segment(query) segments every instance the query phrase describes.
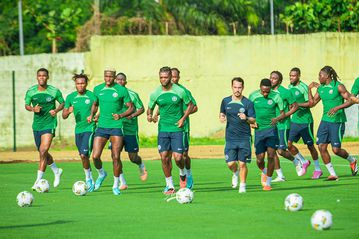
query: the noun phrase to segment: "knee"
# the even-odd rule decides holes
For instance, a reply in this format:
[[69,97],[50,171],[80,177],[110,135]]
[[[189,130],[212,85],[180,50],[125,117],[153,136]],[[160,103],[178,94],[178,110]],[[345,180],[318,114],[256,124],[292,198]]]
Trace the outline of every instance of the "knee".
[[45,157],[47,155],[48,151],[49,150],[45,148],[41,148],[40,146],[39,153],[41,157]]
[[248,168],[247,167],[246,163],[240,163],[239,167],[240,167],[241,170],[244,169]]
[[324,145],[320,144],[318,146],[319,151],[322,153],[326,151],[326,147]]
[[332,147],[332,152],[337,155],[339,154],[340,150],[340,148]]
[[[279,155],[283,156],[284,152],[284,150],[280,149],[277,150],[277,151]],[[274,158],[274,155],[273,156]]]
[[136,162],[137,160],[137,155],[129,154],[129,158],[131,162]]

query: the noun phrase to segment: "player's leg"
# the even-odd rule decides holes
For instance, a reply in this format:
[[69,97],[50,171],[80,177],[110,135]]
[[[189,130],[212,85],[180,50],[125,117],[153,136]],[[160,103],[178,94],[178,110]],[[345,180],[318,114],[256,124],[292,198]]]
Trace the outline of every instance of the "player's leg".
[[240,180],[239,193],[245,193],[246,191],[246,180],[248,172],[248,171],[247,167],[246,162],[239,161],[240,175]]
[[190,139],[189,132],[185,132],[184,135],[184,152],[183,154],[185,166],[186,182],[186,187],[190,189],[192,189],[194,184],[191,169],[191,159],[189,155],[189,141]]
[[277,177],[271,181],[274,182],[281,182],[285,181],[285,177],[283,173],[280,165],[280,161],[278,156],[277,153],[275,153],[274,158],[274,168],[277,175]]
[[246,191],[246,182],[248,171],[247,164],[247,160],[250,160],[251,158],[251,138],[248,138],[248,140],[243,140],[239,145],[239,150],[237,151],[238,155],[237,160],[238,158],[239,166],[239,172],[240,180],[239,193],[245,193]]
[[263,190],[268,191],[272,189],[271,187],[271,183],[272,177],[274,170],[274,159],[276,152],[275,145],[273,148],[268,146],[267,147],[267,161],[268,159],[267,168],[267,174],[265,186],[264,185]]
[[93,133],[91,132],[84,132],[75,135],[75,140],[82,163],[83,168],[85,175],[86,184],[88,189],[88,192],[92,192],[94,190],[94,186],[95,186],[90,165],[89,155],[91,154],[92,145],[93,141]]
[[307,129],[302,131],[302,135],[301,136],[307,147],[310,153],[314,163],[314,168],[315,168],[313,172],[312,179],[319,179],[320,177],[323,173],[320,167],[319,163],[319,159],[317,150],[315,146],[314,145],[313,126],[313,123],[309,124]]
[[101,158],[102,152],[110,136],[106,130],[107,129],[101,128],[97,128],[96,132],[94,136],[93,148],[92,157],[94,164],[95,167],[98,173],[98,178],[96,179],[95,186],[94,190],[98,190],[100,187],[102,183],[107,176],[107,172],[103,169],[102,164]]
[[137,165],[138,165],[140,173],[140,178],[142,181],[146,181],[147,179],[148,174],[144,163],[142,160],[142,158],[138,155],[139,147],[138,139],[137,135],[125,135],[124,137],[124,141],[125,151],[128,152],[128,156],[131,162]]
[[225,151],[224,149],[226,164],[227,162],[227,166],[232,173],[232,188],[236,188],[238,185],[239,177],[238,162],[237,164],[238,156],[238,152],[236,148],[232,146],[232,143],[227,141],[225,145]]
[[255,131],[255,140],[254,147],[255,145],[256,162],[258,167],[261,171],[261,182],[262,186],[266,186],[265,185],[267,174],[267,168],[265,167],[265,163],[264,161],[266,149],[265,142],[265,138],[263,134],[261,132]]
[[[109,138],[111,138],[112,146],[111,151],[111,155],[113,162],[113,167],[114,181],[112,190],[113,190],[114,195],[119,195],[120,193],[120,189],[124,190],[128,188],[127,184],[124,178],[124,176],[122,170],[122,163],[120,157],[120,151],[123,146],[123,137],[118,135],[119,134],[114,134]],[[121,188],[119,188],[119,183],[121,180]],[[116,130],[118,129],[114,129],[112,130]],[[121,177],[120,175],[122,175],[122,179]]]
[[172,154],[176,164],[179,169],[180,181],[180,188],[185,188],[186,186],[186,175],[184,167],[184,161],[183,157],[184,147],[184,132],[172,132],[174,133],[170,133],[170,138],[171,148]]
[[299,162],[296,167],[297,174],[298,176],[302,176],[307,172],[302,170],[303,166],[308,167],[310,163],[304,157],[299,151],[297,147],[295,146],[294,146],[293,142],[298,142],[301,137],[304,139],[303,137],[303,133],[304,131],[308,135],[307,125],[305,124],[301,124],[291,123],[291,126],[288,139],[288,148],[289,152],[293,155],[295,161]]
[[158,148],[161,159],[162,169],[164,173],[165,177],[166,185],[165,189],[163,191],[164,194],[173,194],[175,193],[175,189],[173,183],[171,172],[172,167],[171,162],[172,153],[171,148],[171,142],[170,133],[164,132],[159,132],[158,135]]

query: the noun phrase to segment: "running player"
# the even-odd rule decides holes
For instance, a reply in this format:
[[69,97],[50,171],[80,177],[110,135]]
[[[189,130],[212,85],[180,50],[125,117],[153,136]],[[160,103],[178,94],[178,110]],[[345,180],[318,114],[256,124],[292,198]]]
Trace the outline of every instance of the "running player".
[[[346,115],[344,109],[352,104],[350,100],[350,94],[346,89],[344,85],[338,81],[339,77],[335,71],[331,66],[324,66],[319,73],[319,80],[320,84],[313,82],[309,85],[309,90],[308,94],[310,107],[314,107],[322,98],[323,106],[323,115],[317,133],[317,142],[322,159],[330,174],[327,180],[337,180],[338,178],[331,163],[331,158],[327,148],[329,143],[331,143],[333,153],[342,158],[347,160],[350,164],[351,172],[354,177],[358,171],[357,161],[353,156],[349,155],[347,151],[341,148],[341,143],[345,130]],[[311,90],[313,88],[317,88],[317,91],[313,97]]]
[[[238,185],[238,176],[240,173],[240,182],[239,193],[246,193],[246,180],[248,171],[246,163],[251,159],[251,133],[250,124],[255,124],[255,115],[253,103],[244,96],[242,94],[244,87],[244,83],[243,79],[239,77],[232,78],[232,95],[223,99],[221,104],[219,118],[222,123],[227,122],[226,127],[225,144],[225,148],[224,152],[227,165],[233,174],[232,179],[232,188],[236,188]],[[239,163],[239,169],[237,168]]]
[[[138,154],[139,149],[138,134],[138,121],[137,117],[142,114],[143,114],[144,110],[143,104],[137,93],[127,88],[128,91],[132,102],[133,102],[134,108],[133,112],[128,116],[123,119],[124,147],[126,152],[128,152],[128,156],[131,162],[138,165],[140,173],[140,179],[146,182],[148,174],[142,159]],[[122,86],[125,87],[127,83],[127,76],[123,73],[118,73],[116,76],[116,82]],[[120,190],[124,190],[128,188],[127,184],[124,177],[123,172],[120,176]],[[126,110],[128,106],[124,105],[124,110]]]
[[[98,121],[98,127],[95,132],[93,150],[92,156],[94,164],[97,169],[99,176],[96,181],[94,190],[98,190],[106,177],[107,174],[102,167],[102,162],[100,158],[104,147],[109,139],[112,143],[111,154],[113,162],[114,182],[112,190],[114,195],[120,195],[119,182],[119,176],[122,172],[122,163],[120,159],[120,152],[123,146],[123,143],[122,118],[126,117],[133,112],[133,106],[128,92],[126,88],[114,82],[115,80],[116,71],[112,69],[104,70],[104,83],[97,85],[94,89],[94,94],[96,99],[92,107],[91,114],[87,121],[91,122],[96,112],[96,107],[98,106],[100,110],[100,115]],[[124,104],[129,108],[123,112]]]
[[[39,153],[39,165],[37,173],[37,177],[32,188],[34,191],[38,182],[44,175],[47,165],[49,165],[54,174],[54,187],[58,186],[60,182],[60,178],[62,174],[63,170],[57,167],[49,151],[53,137],[55,137],[55,131],[57,124],[57,113],[63,109],[64,105],[64,100],[62,94],[59,89],[47,84],[49,78],[49,74],[48,70],[44,68],[37,69],[37,78],[38,84],[29,88],[25,96],[25,108],[26,110],[34,113],[32,128],[36,146]],[[56,108],[56,100],[60,104]]]
[[351,99],[354,103],[359,104],[359,98],[357,98],[357,96],[359,93],[359,77],[357,78],[356,79],[352,87],[351,92],[351,94],[354,96],[351,96]]
[[91,153],[92,149],[93,139],[93,134],[96,126],[94,121],[88,123],[87,119],[90,115],[92,106],[95,100],[94,94],[90,91],[86,89],[89,81],[87,75],[83,74],[76,74],[72,77],[75,83],[76,90],[67,96],[64,109],[62,113],[63,119],[67,119],[72,112],[74,115],[76,124],[75,129],[75,141],[82,163],[85,174],[87,188],[90,193],[94,190],[94,183],[90,166],[89,157]]
[[[173,194],[175,191],[171,174],[171,160],[172,152],[176,163],[180,170],[180,176],[185,176],[183,155],[184,147],[183,139],[184,137],[184,129],[185,121],[193,109],[193,104],[189,97],[183,89],[177,85],[171,82],[171,68],[167,67],[162,67],[159,72],[159,75],[161,86],[156,89],[150,96],[149,106],[147,113],[147,118],[148,122],[153,122],[153,110],[157,104],[158,105],[161,117],[158,126],[158,148],[161,158],[163,171],[166,178],[166,186],[164,190],[164,194]],[[183,113],[183,104],[187,105],[187,110]]]
[[[283,78],[282,73],[278,71],[271,71],[270,78],[272,86],[272,90],[280,95],[283,100],[285,116],[286,118],[278,123],[277,126],[279,139],[279,143],[277,151],[279,155],[293,162],[299,177],[301,174],[301,165],[299,161],[292,156],[288,150],[288,140],[290,125],[290,116],[299,108],[290,90],[287,89],[281,85]],[[277,174],[277,178],[271,181],[274,182],[279,182],[286,181],[282,171],[280,166],[280,162],[277,154],[275,154],[275,170]]]
[[318,153],[314,145],[313,128],[313,119],[312,114],[309,107],[308,96],[308,86],[299,79],[301,74],[300,69],[295,67],[291,69],[290,74],[289,72],[290,82],[289,89],[291,90],[292,94],[295,98],[299,108],[292,116],[288,142],[288,148],[294,158],[300,161],[302,165],[302,171],[301,176],[305,175],[310,164],[310,161],[305,159],[299,151],[296,146],[294,146],[293,142],[297,142],[301,138],[306,145],[312,157],[314,164],[315,169],[312,176],[312,179],[318,179],[322,175],[322,171],[320,167],[318,157]]
[[[271,81],[268,79],[262,79],[260,83],[260,89],[252,93],[249,98],[253,102],[256,116],[255,133],[255,151],[257,159],[257,165],[262,172],[261,183],[262,181],[263,190],[267,191],[272,190],[271,185],[271,181],[274,168],[274,159],[278,143],[278,136],[276,124],[285,117],[282,98],[276,93],[271,90]],[[266,170],[264,161],[265,155],[267,153],[268,167]],[[279,109],[280,114],[277,117],[277,109]]]

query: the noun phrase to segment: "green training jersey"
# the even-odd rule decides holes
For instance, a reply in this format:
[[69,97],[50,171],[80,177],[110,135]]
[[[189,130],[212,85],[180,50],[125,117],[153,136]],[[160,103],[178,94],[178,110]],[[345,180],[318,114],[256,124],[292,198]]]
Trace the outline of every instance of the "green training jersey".
[[356,79],[353,85],[351,90],[351,94],[354,94],[352,95],[357,96],[359,93],[359,77],[357,78]]
[[[284,113],[285,111],[285,113],[289,111],[289,106],[295,102],[296,102],[295,99],[290,90],[287,89],[281,85],[280,85],[277,90],[272,90],[275,92],[279,94],[283,101]],[[283,120],[277,123],[277,126],[278,130],[282,130],[289,129],[290,127],[290,121],[291,123],[290,117],[288,117]],[[277,110],[277,115],[281,114],[280,113],[278,107]]]
[[[190,91],[182,85],[180,84],[176,84],[179,86],[184,90],[189,97],[192,102],[194,105],[195,106],[197,105],[195,100]],[[190,118],[188,117],[185,122],[184,129],[185,132],[189,132],[190,130]],[[183,104],[183,111],[185,112],[187,109],[188,108],[186,104]]]
[[[294,86],[290,84],[288,87],[292,94],[298,104],[308,102],[308,86],[304,83],[301,81],[299,81],[299,84]],[[313,123],[313,119],[312,114],[310,110],[310,108],[299,107],[297,111],[293,114],[291,118],[291,122],[298,124],[308,124]]]
[[107,87],[105,83],[101,83],[103,84],[97,85],[94,89],[94,94],[98,103],[100,111],[100,116],[98,122],[98,127],[105,128],[123,128],[123,119],[117,120],[113,119],[113,114],[119,114],[123,112],[123,105],[131,101],[128,91],[126,88],[116,83],[112,87]]
[[164,91],[160,85],[150,96],[149,108],[153,110],[156,104],[158,105],[160,114],[160,120],[158,126],[159,132],[179,132],[184,131],[184,127],[180,128],[177,126],[177,122],[183,117],[183,104],[187,104],[191,102],[190,98],[182,88],[175,84],[173,84],[170,90]]
[[[138,133],[138,121],[137,117],[133,117],[132,119],[123,118],[123,125],[124,135],[137,135]],[[128,90],[131,100],[132,101],[134,106],[134,111],[132,112],[135,112],[140,109],[144,108],[143,104],[137,93],[127,88],[126,89]],[[128,109],[128,108],[124,103],[123,113],[124,112]]]
[[66,97],[65,106],[64,108],[67,109],[71,107],[72,105],[76,124],[75,129],[75,134],[77,134],[85,132],[93,132],[95,127],[95,122],[88,123],[87,120],[88,116],[90,116],[92,106],[96,98],[92,92],[88,90],[86,90],[86,92],[82,95],[75,91],[70,94]]
[[341,109],[337,111],[335,115],[331,116],[328,115],[328,112],[333,108],[344,103],[344,100],[340,93],[338,89],[339,85],[343,85],[340,82],[332,80],[328,85],[321,85],[319,86],[317,91],[319,95],[322,100],[323,106],[323,112],[322,121],[338,123],[346,122],[346,117],[344,109]]
[[35,86],[30,87],[26,93],[25,98],[25,104],[30,106],[30,105],[34,106],[38,105],[42,108],[39,113],[34,113],[32,128],[36,131],[40,131],[50,129],[55,129],[57,125],[57,117],[52,117],[49,111],[56,109],[56,101],[61,105],[64,101],[61,91],[55,87],[48,85],[45,91],[38,91],[38,85],[33,85]]
[[271,119],[277,117],[279,111],[284,110],[284,108],[283,101],[279,94],[271,90],[267,98],[266,98],[261,94],[260,90],[256,90],[258,91],[254,91],[249,97],[249,101],[250,100],[253,102],[255,111],[256,118],[256,122],[258,126],[259,127],[254,130],[260,130],[269,129],[277,126],[271,126]]

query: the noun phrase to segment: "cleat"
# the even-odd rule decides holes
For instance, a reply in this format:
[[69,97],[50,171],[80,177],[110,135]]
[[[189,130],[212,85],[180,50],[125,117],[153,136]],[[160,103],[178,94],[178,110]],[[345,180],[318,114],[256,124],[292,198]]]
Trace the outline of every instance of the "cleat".
[[323,173],[320,169],[319,171],[314,171],[313,173],[313,177],[312,175],[311,179],[319,179],[321,175],[322,177]]
[[244,187],[239,187],[239,193],[246,193],[246,188]]
[[146,181],[148,176],[148,174],[146,168],[145,167],[142,169],[140,169],[140,177],[141,181]]
[[32,187],[31,186],[32,191],[36,191],[38,181],[36,181]]
[[353,177],[354,176],[358,173],[358,166],[357,162],[359,161],[356,160],[352,163],[350,163],[350,166]]
[[266,185],[267,177],[267,175],[263,173],[261,173],[261,183],[263,187]]
[[339,180],[338,176],[334,175],[329,175],[327,179],[327,181],[338,181]]
[[302,165],[302,170],[301,175],[298,176],[304,176],[306,174],[308,166],[309,167],[311,163],[308,159],[308,161]]
[[180,188],[185,188],[187,183],[186,184],[187,179],[186,176],[184,180],[183,181],[180,175]]
[[62,175],[63,171],[63,169],[59,168],[57,173],[54,174],[55,178],[54,179],[54,184],[53,182],[54,187],[58,187],[60,183],[60,179]]
[[86,185],[88,193],[89,192],[93,192],[94,190],[95,185],[93,179],[90,179],[86,181]]
[[163,194],[168,195],[175,194],[176,193],[174,188],[169,188],[167,185],[163,191]]
[[298,176],[302,176],[302,168],[300,164],[299,164],[295,166],[296,170]]
[[236,188],[238,185],[238,176],[234,174],[233,173],[232,180],[232,188]]
[[194,182],[193,184],[193,179],[192,175],[188,176],[186,178],[186,188],[191,189],[193,188]]
[[273,180],[271,181],[274,182],[282,182],[286,181],[285,177],[281,178],[283,177],[277,177]]
[[117,196],[121,194],[120,190],[117,188],[112,188],[113,194]]
[[267,185],[263,187],[263,190],[266,191],[271,191],[272,189],[272,187]]
[[125,190],[128,189],[128,185],[127,184],[124,184],[120,185],[119,189],[121,190]]
[[94,190],[94,191],[98,190],[101,186],[103,182],[107,176],[107,174],[108,173],[104,172],[104,176],[100,177],[100,175],[96,180]]

